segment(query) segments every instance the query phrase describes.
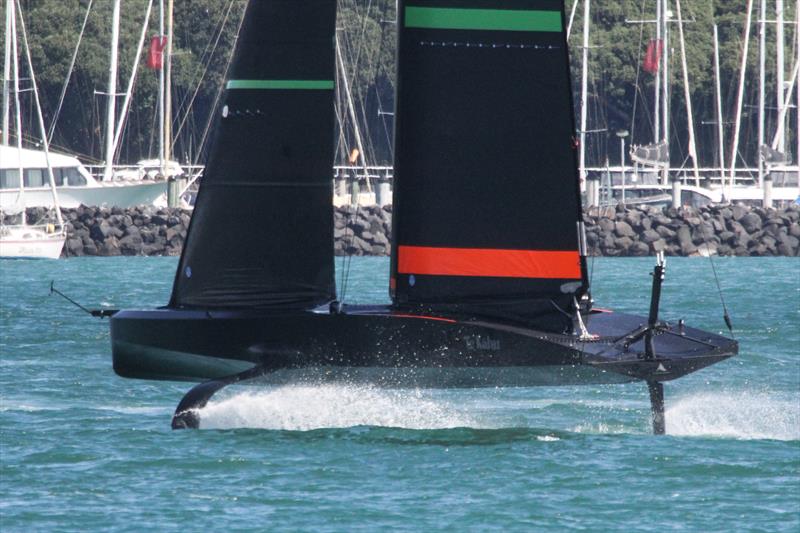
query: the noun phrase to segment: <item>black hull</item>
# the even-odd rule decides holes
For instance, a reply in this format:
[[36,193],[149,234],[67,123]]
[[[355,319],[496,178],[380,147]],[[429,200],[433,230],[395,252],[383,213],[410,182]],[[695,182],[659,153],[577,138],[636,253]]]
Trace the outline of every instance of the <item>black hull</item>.
[[734,340],[694,329],[671,326],[654,337],[655,359],[645,359],[644,337],[633,341],[625,338],[647,322],[644,318],[607,312],[596,312],[585,318],[588,331],[597,338],[590,340],[480,320],[416,314],[389,307],[355,306],[341,312],[315,311],[297,313],[215,312],[164,309],[145,311],[120,311],[111,320],[114,369],[119,375],[133,378],[196,381],[218,379],[261,367],[266,381],[272,383],[307,382],[367,382],[381,386],[450,387],[526,386],[619,383],[637,380],[656,382],[672,380],[734,355],[738,348]]

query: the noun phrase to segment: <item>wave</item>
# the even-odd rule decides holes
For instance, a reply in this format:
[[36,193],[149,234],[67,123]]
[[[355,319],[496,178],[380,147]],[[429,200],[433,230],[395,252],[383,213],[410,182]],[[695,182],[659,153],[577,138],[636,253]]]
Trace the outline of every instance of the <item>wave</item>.
[[344,428],[358,426],[372,426],[395,427],[410,429],[437,429],[463,427],[478,428],[483,426],[477,418],[449,402],[428,397],[419,390],[388,390],[367,386],[333,385],[308,386],[292,385],[267,390],[238,392],[233,396],[210,403],[200,411],[201,428],[208,429],[237,428],[242,427],[281,430],[309,430],[321,428]]
[[796,397],[792,398],[780,397],[773,393],[758,392],[708,392],[678,398],[668,402],[668,408],[666,412],[666,424],[667,434],[679,436],[706,436],[747,439],[800,440],[800,402]]
[[[609,399],[571,402],[563,398],[529,400],[439,395],[427,389],[387,389],[369,386],[327,384],[323,385],[290,385],[257,390],[235,389],[222,398],[216,398],[199,412],[201,429],[227,429],[244,428],[295,431],[362,427],[416,430],[465,430],[467,441],[483,441],[488,433],[500,431],[507,439],[530,438],[543,441],[566,438],[571,434],[649,434],[649,403],[627,399]],[[788,393],[750,392],[701,392],[667,400],[666,418],[668,435],[679,437],[713,437],[747,439],[800,440],[800,403]],[[531,427],[540,422],[549,428]],[[576,409],[563,410],[569,404]],[[539,414],[530,417],[532,409]],[[488,439],[502,438],[499,434]]]

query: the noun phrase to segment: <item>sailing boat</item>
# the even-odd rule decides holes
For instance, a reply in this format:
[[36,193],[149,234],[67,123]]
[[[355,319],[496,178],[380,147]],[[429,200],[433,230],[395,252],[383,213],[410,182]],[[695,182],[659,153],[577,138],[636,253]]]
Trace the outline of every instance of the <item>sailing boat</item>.
[[562,0],[542,0],[535,11],[517,0],[487,3],[471,0],[433,4],[420,0],[400,1],[396,125],[394,222],[390,285],[392,305],[348,305],[338,300],[334,281],[332,187],[329,171],[333,152],[334,26],[337,0],[264,0],[248,4],[213,146],[168,305],[157,310],[118,310],[110,320],[114,370],[122,377],[201,381],[182,398],[173,417],[173,428],[199,427],[198,410],[222,387],[254,378],[271,383],[341,381],[417,387],[469,387],[648,382],[656,434],[665,431],[663,383],[735,355],[736,341],[658,319],[658,304],[664,272],[663,258],[655,268],[650,314],[646,319],[593,308],[585,252]]
[[[0,258],[28,258],[59,259],[66,238],[66,232],[61,215],[52,167],[49,157],[49,151],[29,49],[25,38],[26,53],[40,127],[44,140],[44,153],[47,170],[46,174],[40,170],[35,174],[24,169],[22,154],[22,127],[19,82],[20,78],[18,48],[16,11],[14,0],[8,0],[6,4],[6,34],[4,70],[4,107],[9,100],[7,96],[11,79],[10,70],[13,65],[13,84],[17,148],[15,152],[17,159],[17,168],[4,170],[3,181],[13,181],[16,177],[18,192],[17,204],[21,223],[14,225],[5,225],[0,219]],[[45,179],[48,181],[53,200],[56,223],[46,223],[35,225],[28,224],[24,198],[26,185],[30,185],[37,179],[40,186]],[[7,125],[3,124],[3,144],[7,144]],[[22,28],[25,37],[24,21]],[[9,116],[4,111],[4,117]]]

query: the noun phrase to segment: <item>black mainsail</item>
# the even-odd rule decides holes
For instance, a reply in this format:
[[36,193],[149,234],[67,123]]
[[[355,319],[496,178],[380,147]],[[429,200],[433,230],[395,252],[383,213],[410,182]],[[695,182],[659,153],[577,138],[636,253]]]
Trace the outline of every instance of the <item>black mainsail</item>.
[[558,0],[409,0],[400,3],[397,88],[392,282],[395,302],[405,304],[470,306],[471,311],[530,320],[557,307],[570,308],[574,296],[587,289],[586,267],[579,251],[581,207],[574,138],[573,111],[562,3]]
[[335,299],[332,235],[333,231],[331,163],[334,151],[334,60],[335,0],[272,0],[250,2],[236,48],[217,130],[176,277],[170,307],[186,308],[309,308]]

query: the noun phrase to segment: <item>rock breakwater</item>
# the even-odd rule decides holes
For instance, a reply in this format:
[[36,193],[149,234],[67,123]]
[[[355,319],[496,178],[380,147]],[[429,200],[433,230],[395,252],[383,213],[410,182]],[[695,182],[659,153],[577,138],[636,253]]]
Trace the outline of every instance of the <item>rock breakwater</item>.
[[[800,205],[777,210],[734,205],[719,205],[696,208],[663,209],[650,207],[636,208],[621,206],[589,209],[584,215],[589,255],[601,256],[647,256],[662,251],[671,256],[719,255],[724,256],[800,256]],[[129,209],[82,207],[62,210],[68,235],[62,255],[67,256],[99,256],[140,255],[173,256],[181,253],[192,211],[144,206]],[[334,248],[336,255],[357,255],[388,256],[390,252],[392,206],[344,207],[334,209]],[[27,219],[32,222],[44,219],[45,210],[38,208],[28,208]],[[7,224],[14,223],[14,217],[6,215],[1,218]]]
[[737,205],[715,205],[698,208],[689,207],[660,209],[652,207],[630,208],[619,205],[615,208],[593,208],[584,214],[589,255],[602,256],[648,256],[663,251],[670,256],[718,255],[723,256],[800,256],[800,206],[795,205],[779,210]]

